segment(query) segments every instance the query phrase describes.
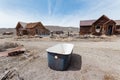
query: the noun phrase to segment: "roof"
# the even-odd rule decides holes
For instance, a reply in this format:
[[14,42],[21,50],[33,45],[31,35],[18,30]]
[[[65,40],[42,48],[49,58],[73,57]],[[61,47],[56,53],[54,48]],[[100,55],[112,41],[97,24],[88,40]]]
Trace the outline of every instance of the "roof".
[[36,25],[40,23],[41,24],[40,22],[36,22],[32,23],[28,23],[26,26],[26,28],[32,28],[36,26]]
[[42,26],[42,23],[40,22],[26,23],[24,22],[19,22],[19,25],[20,23],[22,27],[25,28],[34,28],[37,24],[41,24]]
[[109,19],[106,15],[102,15],[101,17],[96,20],[86,20],[80,21],[80,26],[90,26],[95,23],[100,19],[104,17],[105,18],[109,21],[106,22],[108,22],[112,21],[116,23],[116,25],[120,25],[120,20],[113,20]]
[[80,21],[80,26],[90,26],[97,20],[83,20],[85,21]]
[[116,25],[120,25],[120,20],[114,20],[116,23]]
[[[90,26],[97,20],[82,20],[84,21],[80,21],[80,26]],[[120,20],[112,20],[117,24],[115,25],[120,25]]]
[[27,23],[23,22],[19,22],[24,29],[26,27]]
[[96,22],[103,18],[106,19],[108,20],[106,21],[112,20],[110,19],[105,15],[103,15],[94,22],[93,23],[93,24],[98,23]]
[[103,24],[108,24],[106,23],[112,22],[116,24],[117,23],[113,20],[109,20]]

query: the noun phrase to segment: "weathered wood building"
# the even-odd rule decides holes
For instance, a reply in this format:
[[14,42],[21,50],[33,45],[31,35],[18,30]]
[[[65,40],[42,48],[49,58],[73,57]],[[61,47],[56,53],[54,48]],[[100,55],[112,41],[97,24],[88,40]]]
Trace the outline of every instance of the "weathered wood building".
[[16,33],[18,36],[27,35],[34,35],[32,36],[37,35],[46,35],[50,34],[50,31],[44,27],[42,23],[41,22],[27,23],[22,22],[18,22],[18,24],[16,26]]
[[120,34],[120,20],[112,20],[107,17],[108,16],[102,15],[101,17],[96,20],[88,20],[80,21],[80,34],[83,35],[87,34],[100,35],[104,34],[107,35]]

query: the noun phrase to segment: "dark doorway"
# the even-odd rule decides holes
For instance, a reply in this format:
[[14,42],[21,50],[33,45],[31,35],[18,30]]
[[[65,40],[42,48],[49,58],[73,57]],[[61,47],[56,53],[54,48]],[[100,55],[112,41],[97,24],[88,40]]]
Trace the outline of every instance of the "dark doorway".
[[28,35],[28,34],[27,30],[23,30],[22,33],[24,35]]
[[109,24],[107,34],[110,35],[112,35],[112,27],[114,26],[110,25]]
[[38,33],[39,35],[39,30],[37,29],[35,29],[37,35]]

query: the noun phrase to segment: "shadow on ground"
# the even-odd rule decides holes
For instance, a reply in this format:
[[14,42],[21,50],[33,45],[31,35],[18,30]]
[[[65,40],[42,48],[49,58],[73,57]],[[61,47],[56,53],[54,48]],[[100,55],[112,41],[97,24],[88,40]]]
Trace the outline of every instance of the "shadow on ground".
[[81,70],[82,64],[82,57],[80,55],[73,53],[72,56],[70,67],[69,66],[68,71],[76,71]]

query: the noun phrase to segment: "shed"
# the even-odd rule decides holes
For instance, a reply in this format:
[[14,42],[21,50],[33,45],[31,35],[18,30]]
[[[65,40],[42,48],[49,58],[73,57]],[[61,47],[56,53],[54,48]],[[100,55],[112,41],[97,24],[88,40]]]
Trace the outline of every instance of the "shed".
[[90,34],[97,35],[102,35],[103,34],[108,35],[119,34],[120,32],[120,20],[115,20],[109,19],[106,15],[102,15],[101,17],[96,20],[86,20],[80,21],[80,35]]
[[27,23],[23,22],[18,22],[16,26],[16,33],[18,36],[27,35],[34,35],[32,36],[37,35],[49,35],[50,33],[50,31],[44,27],[42,23],[40,22]]

